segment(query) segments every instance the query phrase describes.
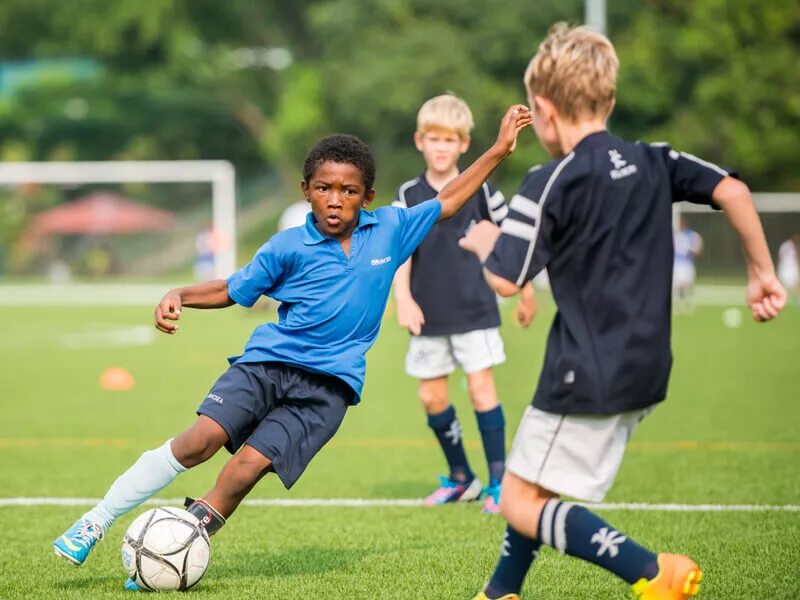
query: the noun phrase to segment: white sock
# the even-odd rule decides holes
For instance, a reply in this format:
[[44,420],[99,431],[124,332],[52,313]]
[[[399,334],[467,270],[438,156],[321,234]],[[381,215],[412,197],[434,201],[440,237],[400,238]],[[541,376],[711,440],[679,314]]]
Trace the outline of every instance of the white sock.
[[132,510],[167,486],[181,473],[188,470],[180,464],[171,451],[171,438],[164,445],[146,452],[124,473],[112,484],[101,502],[81,517],[102,526],[106,532],[116,518]]

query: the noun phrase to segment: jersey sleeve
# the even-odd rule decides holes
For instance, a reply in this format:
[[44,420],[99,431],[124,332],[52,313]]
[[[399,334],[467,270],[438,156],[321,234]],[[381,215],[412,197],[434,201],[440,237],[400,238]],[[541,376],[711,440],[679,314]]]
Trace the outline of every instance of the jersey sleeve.
[[504,195],[498,190],[489,181],[485,181],[478,193],[481,200],[479,204],[481,217],[485,220],[489,220],[499,225],[505,219],[508,214],[508,207],[506,204]]
[[549,178],[542,178],[539,173],[530,174],[508,206],[508,216],[501,223],[501,234],[492,253],[484,265],[492,273],[514,283],[520,287],[533,279],[549,262],[553,253],[553,240],[556,229],[557,215],[563,204],[560,198],[560,192],[551,184],[561,169],[557,169]]
[[437,221],[441,213],[442,207],[437,197],[420,203],[410,208],[398,208],[399,230],[399,249],[400,254],[398,265],[403,264],[414,252]]
[[667,144],[652,144],[662,152],[668,168],[672,190],[673,202],[687,201],[698,204],[703,204],[718,208],[712,198],[713,191],[719,182],[727,176],[737,176],[716,165],[688,153],[676,151]]
[[228,278],[228,294],[236,303],[246,307],[251,307],[263,295],[267,295],[276,288],[277,283],[281,280],[284,271],[279,254],[274,247],[272,241],[268,241],[265,245],[260,248],[249,263]]
[[392,206],[400,208],[408,208],[412,206],[416,203],[409,202],[408,193],[418,182],[418,178],[415,178],[406,182],[399,186],[396,192],[394,201],[392,202]]

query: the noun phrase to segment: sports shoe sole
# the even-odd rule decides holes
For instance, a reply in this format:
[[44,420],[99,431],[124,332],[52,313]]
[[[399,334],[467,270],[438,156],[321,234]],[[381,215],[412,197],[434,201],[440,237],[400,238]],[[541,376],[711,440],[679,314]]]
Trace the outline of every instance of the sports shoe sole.
[[74,566],[79,567],[83,565],[83,562],[79,562],[73,557],[56,546],[53,546],[54,551],[55,555],[64,558]]
[[483,486],[476,476],[470,484],[456,502],[468,502],[475,501],[479,499],[483,490]]

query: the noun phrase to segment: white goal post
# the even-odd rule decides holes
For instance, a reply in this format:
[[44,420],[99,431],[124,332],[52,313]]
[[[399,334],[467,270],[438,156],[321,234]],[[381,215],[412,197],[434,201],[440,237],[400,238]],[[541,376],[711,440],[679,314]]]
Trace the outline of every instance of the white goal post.
[[125,183],[210,183],[212,193],[212,218],[214,230],[224,242],[214,254],[214,277],[224,278],[236,271],[236,207],[235,172],[232,164],[224,160],[176,160],[172,161],[87,161],[65,162],[12,162],[0,163],[0,185],[33,183],[50,184]]

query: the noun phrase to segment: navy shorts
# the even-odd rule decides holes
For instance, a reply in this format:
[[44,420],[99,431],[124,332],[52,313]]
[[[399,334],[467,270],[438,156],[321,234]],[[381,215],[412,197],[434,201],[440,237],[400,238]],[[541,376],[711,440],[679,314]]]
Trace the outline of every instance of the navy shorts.
[[208,416],[224,428],[229,438],[225,446],[232,455],[245,443],[271,460],[275,471],[287,489],[295,483],[312,459],[333,436],[338,429],[354,394],[353,390],[340,379],[280,363],[245,363],[232,365],[216,382],[198,409],[196,414]]

